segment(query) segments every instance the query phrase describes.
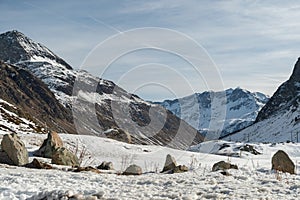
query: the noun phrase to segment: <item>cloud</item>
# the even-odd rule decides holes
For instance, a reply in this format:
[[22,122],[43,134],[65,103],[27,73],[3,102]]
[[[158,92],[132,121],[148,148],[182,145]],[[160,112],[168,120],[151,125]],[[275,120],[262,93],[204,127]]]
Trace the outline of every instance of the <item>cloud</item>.
[[[217,65],[222,74],[225,87],[231,87],[242,86],[252,90],[261,91],[271,95],[281,83],[285,81],[291,73],[294,63],[300,55],[299,49],[300,35],[300,3],[296,1],[262,0],[202,1],[193,0],[185,1],[178,0],[154,1],[141,0],[111,1],[107,0],[83,2],[78,0],[72,1],[35,1],[30,0],[23,2],[1,1],[0,12],[1,32],[11,29],[18,29],[22,31],[33,39],[44,44],[64,58],[74,66],[78,68],[91,50],[98,44],[114,34],[138,27],[158,27],[169,28],[187,34],[203,46]],[[120,66],[131,66],[151,62],[155,62],[179,68],[178,62],[184,66],[184,61],[179,61],[178,58],[165,56],[164,54],[158,54],[155,60],[154,55],[148,51],[149,55],[128,55],[128,58],[119,60],[111,74],[121,74]],[[158,98],[159,95],[154,95],[155,89],[148,88],[148,96],[145,88],[143,96]],[[162,40],[161,43],[170,42],[169,46],[183,45],[178,41]],[[125,88],[135,82],[129,81],[122,83]],[[191,81],[199,91],[203,89],[197,86],[195,80]],[[118,48],[118,44],[105,51],[113,51],[114,48]],[[100,64],[95,60],[95,67]],[[189,73],[188,67],[181,70],[187,69],[185,73]]]

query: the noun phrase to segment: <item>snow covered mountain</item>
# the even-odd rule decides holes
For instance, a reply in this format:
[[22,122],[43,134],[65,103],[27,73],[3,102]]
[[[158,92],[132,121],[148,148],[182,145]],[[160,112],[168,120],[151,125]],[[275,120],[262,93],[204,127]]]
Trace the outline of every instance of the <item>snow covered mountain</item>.
[[[266,95],[258,92],[250,92],[246,90],[239,88],[234,89],[228,89],[225,91],[226,97],[226,102],[222,103],[226,110],[226,116],[224,120],[224,126],[221,135],[221,137],[225,136],[231,133],[235,132],[253,124],[260,109],[266,104],[269,99]],[[171,100],[166,100],[162,102],[158,103],[174,113],[174,114],[187,122],[202,133],[207,133],[209,130],[209,126],[211,118],[212,107],[211,106],[211,101],[212,97],[218,98],[220,92],[215,92],[209,91],[211,92],[196,93],[196,94],[179,99]]]
[[235,134],[231,135],[223,139],[238,141],[266,142],[280,142],[289,140],[290,141],[300,141],[300,105],[299,107],[300,99],[300,60],[299,58],[296,64],[295,64],[293,72],[289,79],[280,86],[265,106],[261,110],[257,116],[256,123],[249,127]]
[[[192,127],[162,107],[147,102],[141,99],[137,95],[130,94],[110,81],[95,77],[87,72],[75,70],[62,59],[55,54],[45,46],[34,41],[17,31],[9,31],[0,35],[0,59],[9,64],[14,65],[27,70],[34,74],[34,76],[42,80],[54,94],[57,100],[71,113],[68,117],[73,117],[72,121],[80,134],[93,134],[105,136],[130,143],[149,144],[159,144],[163,145],[168,144],[173,147],[178,148],[183,148],[192,143],[194,144],[202,141],[202,136]],[[149,113],[154,113],[156,122],[163,125],[159,130],[154,130],[152,126],[146,126],[152,122]],[[124,110],[128,111],[126,116],[122,115]],[[124,122],[120,128],[120,120]],[[74,84],[79,87],[73,88]]]

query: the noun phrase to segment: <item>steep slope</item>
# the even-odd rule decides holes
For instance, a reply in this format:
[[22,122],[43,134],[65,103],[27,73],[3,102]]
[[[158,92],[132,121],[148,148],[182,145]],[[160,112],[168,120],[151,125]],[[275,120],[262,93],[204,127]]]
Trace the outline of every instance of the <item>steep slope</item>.
[[[45,83],[62,105],[70,111],[73,111],[75,125],[79,134],[93,134],[111,137],[118,140],[135,143],[146,144],[157,144],[164,145],[168,144],[176,148],[185,148],[192,143],[198,143],[203,140],[202,136],[194,129],[171,113],[160,106],[148,103],[136,96],[128,93],[124,90],[110,81],[95,77],[87,72],[74,70],[64,61],[44,46],[31,40],[23,34],[17,31],[10,31],[0,35],[0,58],[7,62],[28,70]],[[153,127],[148,126],[154,119],[164,125],[158,130],[153,129]],[[120,116],[128,107],[129,110],[125,116]],[[149,113],[153,111],[155,117],[151,119]],[[73,90],[74,83],[78,86]],[[132,126],[132,124],[127,122],[134,122],[135,126]]]
[[42,132],[47,130],[48,128],[57,131],[66,131],[71,133],[75,133],[75,130],[72,124],[71,112],[65,108],[57,101],[52,93],[46,85],[26,70],[10,65],[0,61],[0,105],[2,130],[18,131],[25,132]]
[[[263,107],[268,100],[267,96],[261,93],[257,92],[250,92],[246,90],[239,88],[234,89],[228,89],[225,91],[226,95],[226,100],[223,104],[226,110],[226,117],[224,120],[224,127],[220,136],[224,136],[242,129],[254,123],[254,122],[259,110]],[[203,133],[209,131],[209,125],[211,118],[211,114],[212,110],[211,105],[211,100],[212,96],[217,97],[219,92],[214,92],[209,92],[197,93],[194,95],[188,96],[180,99],[170,100],[165,100],[164,102],[158,103],[166,108],[182,119],[183,119],[191,125],[198,130]],[[195,103],[195,99],[197,100]]]
[[225,139],[244,141],[274,142],[280,142],[289,140],[294,141],[300,140],[300,108],[299,104],[300,100],[300,61],[299,58],[296,64],[295,64],[293,72],[289,79],[280,86],[274,94],[266,105],[262,108],[257,117],[256,123],[248,128],[237,133],[232,135]]

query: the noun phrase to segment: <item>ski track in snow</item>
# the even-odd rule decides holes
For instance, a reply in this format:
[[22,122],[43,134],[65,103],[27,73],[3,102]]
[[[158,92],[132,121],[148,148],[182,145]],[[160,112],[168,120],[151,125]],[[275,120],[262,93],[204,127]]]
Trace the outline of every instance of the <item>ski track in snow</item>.
[[[53,191],[70,191],[87,195],[104,192],[104,198],[131,199],[297,199],[300,191],[300,175],[278,174],[271,171],[271,157],[279,149],[286,151],[299,169],[300,151],[300,144],[286,143],[273,145],[269,144],[254,144],[256,149],[263,153],[262,155],[253,155],[243,151],[240,157],[230,157],[204,153],[209,149],[211,153],[218,153],[216,146],[221,145],[225,141],[213,141],[202,143],[202,148],[198,147],[201,153],[176,150],[164,147],[127,144],[109,139],[92,136],[87,136],[60,134],[65,144],[69,149],[78,146],[80,150],[86,147],[91,158],[86,158],[85,163],[93,166],[98,165],[103,161],[112,161],[116,170],[122,170],[132,163],[140,165],[145,173],[140,176],[125,176],[113,174],[97,174],[90,172],[73,173],[62,170],[38,170],[4,165],[0,165],[1,180],[0,185],[0,199],[25,199],[34,196],[38,199],[40,192]],[[178,164],[184,164],[191,168],[190,172],[179,174],[162,174],[153,172],[162,170],[167,153],[173,155]],[[25,134],[20,137],[30,152],[38,148],[47,135],[31,134]],[[225,176],[217,172],[211,172],[212,165],[220,160],[228,161],[239,166],[239,170],[229,170],[230,176]],[[231,143],[227,151],[236,151],[235,147],[243,143]]]

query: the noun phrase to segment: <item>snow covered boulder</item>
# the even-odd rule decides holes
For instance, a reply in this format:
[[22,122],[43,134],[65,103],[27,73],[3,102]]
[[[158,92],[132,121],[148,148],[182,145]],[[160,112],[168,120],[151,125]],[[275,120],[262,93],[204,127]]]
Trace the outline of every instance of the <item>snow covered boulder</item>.
[[175,169],[177,165],[175,158],[169,154],[168,154],[166,158],[166,159],[163,170],[162,169],[162,173],[165,172],[170,171]]
[[2,150],[6,153],[14,165],[21,166],[27,164],[29,161],[28,156],[28,152],[26,148],[25,149],[25,145],[20,139],[17,135],[18,134],[12,133],[14,134],[8,134],[4,135],[1,144]]
[[57,148],[63,147],[63,142],[59,136],[56,132],[49,132],[48,135],[47,139],[45,139],[42,145],[39,150],[37,150],[34,154],[35,156],[39,156],[47,158],[52,158],[53,154]]
[[238,169],[238,166],[236,165],[234,165],[224,161],[220,161],[220,162],[215,163],[212,168],[213,173],[215,171],[223,170],[224,172],[224,170],[233,169]]
[[132,165],[130,165],[123,173],[123,175],[141,175],[142,173],[142,168],[134,164]]
[[295,174],[295,165],[289,157],[288,154],[281,150],[279,150],[273,155],[272,160],[272,170],[281,171],[283,172],[287,172],[291,174]]
[[52,157],[52,164],[62,165],[75,166],[79,166],[79,161],[76,155],[71,152],[67,149],[63,147],[56,149]]

